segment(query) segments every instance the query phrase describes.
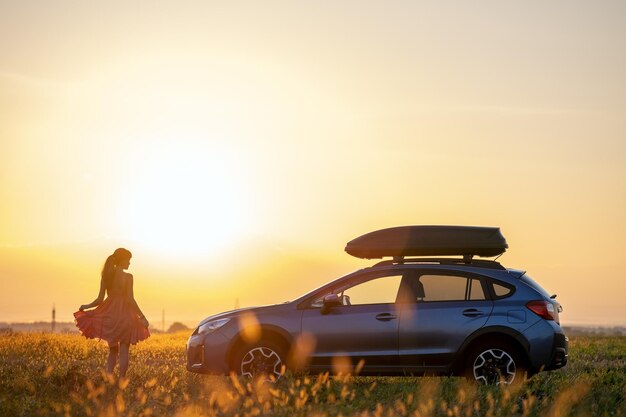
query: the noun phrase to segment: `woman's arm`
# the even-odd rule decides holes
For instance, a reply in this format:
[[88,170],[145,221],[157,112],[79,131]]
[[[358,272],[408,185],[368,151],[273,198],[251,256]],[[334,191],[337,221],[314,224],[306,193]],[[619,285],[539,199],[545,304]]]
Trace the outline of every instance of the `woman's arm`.
[[128,295],[132,306],[135,310],[141,320],[142,320],[145,327],[148,327],[149,324],[145,316],[140,309],[135,299],[134,300],[133,285],[133,278],[132,274],[128,274],[129,278],[129,290]]
[[89,309],[97,306],[102,303],[104,299],[105,289],[104,279],[101,279],[99,293],[97,297],[92,303],[84,305],[81,305],[79,308],[80,311],[87,309]]

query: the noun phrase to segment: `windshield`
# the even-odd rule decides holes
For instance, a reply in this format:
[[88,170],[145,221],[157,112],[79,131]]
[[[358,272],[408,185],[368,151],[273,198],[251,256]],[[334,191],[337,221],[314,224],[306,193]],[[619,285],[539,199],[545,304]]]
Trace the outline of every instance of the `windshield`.
[[296,298],[295,300],[303,300],[308,297],[326,287],[331,287],[339,281],[348,276],[354,274],[354,272],[350,273],[342,276],[330,282],[316,288]]

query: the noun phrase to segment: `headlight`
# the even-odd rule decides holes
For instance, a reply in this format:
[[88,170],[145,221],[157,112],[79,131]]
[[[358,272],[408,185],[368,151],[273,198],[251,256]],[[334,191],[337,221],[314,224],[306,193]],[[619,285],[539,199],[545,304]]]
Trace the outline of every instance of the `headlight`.
[[225,319],[221,319],[210,321],[199,326],[198,330],[198,334],[202,335],[203,334],[207,334],[212,332],[218,329],[223,326],[230,321],[230,318],[223,318]]

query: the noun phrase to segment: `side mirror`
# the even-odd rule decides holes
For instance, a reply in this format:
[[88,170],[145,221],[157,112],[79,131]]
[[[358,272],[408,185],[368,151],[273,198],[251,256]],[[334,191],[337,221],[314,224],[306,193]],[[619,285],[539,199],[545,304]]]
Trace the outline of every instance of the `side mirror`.
[[336,294],[329,294],[323,297],[323,304],[321,310],[320,309],[321,314],[328,314],[332,308],[332,307],[341,306],[342,304],[340,299],[338,295]]

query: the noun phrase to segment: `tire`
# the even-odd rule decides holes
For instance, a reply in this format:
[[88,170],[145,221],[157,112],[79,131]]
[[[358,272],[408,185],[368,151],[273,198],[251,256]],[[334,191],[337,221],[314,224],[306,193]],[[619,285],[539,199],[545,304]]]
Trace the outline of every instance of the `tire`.
[[233,371],[240,376],[254,379],[261,378],[270,382],[274,382],[280,379],[284,374],[286,367],[286,360],[287,356],[284,348],[274,343],[261,341],[261,342],[254,344],[241,347],[234,357],[233,366]]
[[470,350],[465,365],[465,377],[480,384],[489,385],[498,385],[502,384],[513,386],[521,384],[525,381],[528,374],[527,367],[522,356],[517,349],[505,342],[499,341],[495,341],[480,344]]

